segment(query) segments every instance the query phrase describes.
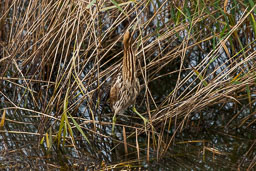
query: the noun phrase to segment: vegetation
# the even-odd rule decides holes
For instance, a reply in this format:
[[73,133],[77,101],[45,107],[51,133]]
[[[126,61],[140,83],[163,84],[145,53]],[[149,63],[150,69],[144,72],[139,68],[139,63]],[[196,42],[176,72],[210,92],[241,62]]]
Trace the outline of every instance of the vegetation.
[[[255,121],[256,101],[255,97],[256,89],[256,6],[254,0],[214,1],[206,0],[184,1],[138,1],[134,0],[126,1],[112,0],[108,1],[94,0],[89,1],[69,0],[45,1],[0,0],[0,127],[2,146],[0,150],[4,157],[0,159],[0,168],[9,168],[12,163],[19,163],[16,168],[34,167],[39,166],[43,168],[90,168],[93,162],[96,169],[147,167],[150,165],[155,168],[163,167],[167,168],[198,169],[212,168],[252,169],[256,163],[256,126]],[[111,136],[111,131],[113,112],[109,109],[108,98],[111,81],[120,70],[122,58],[122,37],[127,27],[135,30],[133,47],[138,60],[138,75],[142,88],[136,103],[136,109],[150,121],[145,128],[141,119],[129,108],[124,115],[118,116],[115,130],[116,136]],[[38,150],[37,161],[30,160],[32,150]],[[26,156],[24,161],[17,156]]]

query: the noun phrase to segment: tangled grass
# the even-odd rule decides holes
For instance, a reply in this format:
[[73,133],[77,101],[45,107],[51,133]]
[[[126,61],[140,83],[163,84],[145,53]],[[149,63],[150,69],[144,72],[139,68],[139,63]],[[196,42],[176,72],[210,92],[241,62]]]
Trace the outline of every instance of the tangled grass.
[[[59,147],[71,146],[78,151],[83,147],[89,152],[105,151],[110,154],[109,146],[114,145],[113,149],[119,150],[118,146],[124,146],[124,153],[126,157],[135,152],[137,161],[159,159],[171,154],[177,135],[181,133],[188,128],[193,129],[191,123],[194,117],[198,115],[202,117],[223,109],[231,111],[222,129],[232,130],[236,128],[245,127],[245,131],[255,132],[255,121],[256,45],[255,41],[256,29],[255,17],[256,13],[256,4],[251,0],[247,2],[237,1],[232,2],[226,1],[159,1],[90,1],[70,0],[44,1],[2,0],[0,11],[0,87],[1,113],[6,113],[2,120],[6,128],[0,132],[5,133],[19,133],[38,136],[38,141],[49,149],[55,145]],[[149,119],[149,123],[145,129],[142,123],[129,109],[126,116],[119,116],[117,126],[121,136],[114,137],[110,136],[112,112],[108,108],[108,94],[112,78],[120,71],[122,55],[122,35],[127,28],[133,28],[136,32],[133,45],[138,61],[140,82],[143,88],[137,101],[137,107],[142,114]],[[240,159],[237,166],[251,168],[256,164],[253,149],[255,145],[255,135],[251,138],[252,144],[245,153],[249,161]],[[30,125],[28,129],[18,130],[14,125],[18,122]],[[222,152],[212,148],[206,147],[211,152],[217,154]],[[105,156],[104,160],[110,163],[109,159]]]

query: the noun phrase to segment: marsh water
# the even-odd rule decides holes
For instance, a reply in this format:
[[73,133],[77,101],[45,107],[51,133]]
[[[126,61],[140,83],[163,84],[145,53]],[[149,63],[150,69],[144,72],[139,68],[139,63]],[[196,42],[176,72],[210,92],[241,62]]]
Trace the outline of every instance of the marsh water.
[[[125,168],[139,168],[151,170],[208,170],[216,170],[216,168],[227,170],[234,169],[240,162],[244,163],[239,167],[243,168],[243,164],[249,164],[251,158],[256,155],[255,146],[255,124],[238,127],[236,123],[239,117],[230,123],[228,123],[232,118],[236,112],[240,111],[242,115],[246,115],[249,109],[242,105],[235,110],[233,108],[232,103],[225,105],[216,105],[203,110],[195,114],[190,118],[182,132],[177,133],[175,139],[165,155],[159,160],[157,160],[157,154],[154,149],[150,149],[150,159],[148,162],[146,156],[146,151],[140,151],[140,161],[137,161],[137,154],[134,147],[130,147],[128,157],[124,153],[124,148],[121,128],[117,129],[120,133],[115,137],[120,140],[120,143],[113,143],[111,137],[93,136],[90,145],[81,137],[76,137],[76,142],[75,146],[65,146],[58,148],[56,144],[48,148],[46,144],[40,145],[40,138],[42,138],[39,133],[40,125],[39,117],[32,112],[12,109],[8,109],[6,115],[5,127],[1,130],[0,161],[0,168],[8,170],[21,169],[29,169],[29,168],[41,170],[45,169],[84,170],[94,170],[103,169],[105,165],[112,166],[108,168],[116,168],[115,163],[125,162],[117,167],[118,169]],[[157,85],[151,85],[152,92],[156,92],[155,97],[161,98],[161,96],[168,93],[169,87],[160,89]],[[112,115],[107,104],[104,110],[101,114],[102,120],[111,122]],[[4,82],[1,83],[6,86],[2,90],[6,95],[13,96],[13,93],[21,93],[11,91],[11,84]],[[142,133],[139,137],[140,147],[147,147],[147,136]],[[126,116],[118,116],[118,122],[134,122],[134,120]],[[85,110],[82,106],[78,113],[86,119],[86,114]],[[106,135],[109,134],[111,128],[105,125],[102,129]],[[158,83],[167,85],[168,80],[163,80]],[[134,115],[131,110],[127,110],[126,115]],[[128,140],[132,143],[135,142],[135,137]],[[174,129],[169,132],[170,137],[175,130]],[[138,118],[138,123],[142,122]],[[50,141],[57,141],[55,139]],[[242,159],[242,161],[236,159]],[[248,149],[253,148],[253,150]]]

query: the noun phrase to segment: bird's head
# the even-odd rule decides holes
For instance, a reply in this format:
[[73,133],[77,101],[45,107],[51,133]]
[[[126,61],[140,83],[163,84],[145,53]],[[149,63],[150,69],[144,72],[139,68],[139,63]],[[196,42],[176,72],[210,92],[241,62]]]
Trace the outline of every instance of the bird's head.
[[127,30],[124,35],[123,42],[123,43],[126,48],[129,44],[131,37],[131,32],[128,30]]

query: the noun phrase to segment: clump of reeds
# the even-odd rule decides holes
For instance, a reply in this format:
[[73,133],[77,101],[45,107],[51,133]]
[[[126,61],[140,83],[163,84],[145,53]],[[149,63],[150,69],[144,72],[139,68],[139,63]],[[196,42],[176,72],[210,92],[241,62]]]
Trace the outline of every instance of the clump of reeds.
[[[92,1],[88,4],[84,1],[32,1],[15,0],[11,1],[1,1],[0,16],[0,76],[1,112],[6,111],[5,119],[12,115],[22,122],[33,122],[36,129],[30,132],[36,132],[41,143],[50,148],[55,144],[64,148],[64,145],[71,145],[78,150],[85,146],[90,152],[99,149],[111,153],[108,148],[101,145],[110,143],[125,146],[125,155],[130,154],[129,149],[136,154],[138,161],[145,156],[148,161],[153,157],[160,158],[170,153],[176,136],[189,126],[191,118],[204,112],[212,113],[211,107],[219,110],[226,108],[233,111],[224,128],[231,129],[243,126],[249,128],[255,124],[254,112],[255,108],[255,62],[256,56],[255,37],[256,33],[255,10],[255,5],[252,0],[247,4],[239,2],[229,2],[196,1],[190,2],[184,1],[130,1],[126,2],[116,1]],[[140,82],[144,87],[137,101],[138,110],[149,119],[149,124],[145,129],[142,123],[129,109],[126,116],[120,116],[117,122],[117,128],[123,135],[115,138],[110,136],[111,120],[113,114],[108,107],[108,93],[112,78],[120,71],[122,55],[122,36],[125,30],[131,27],[136,30],[133,46],[136,50],[136,54],[138,61]],[[246,168],[250,168],[256,160],[249,156],[251,162],[247,163],[239,162],[240,166],[244,164]],[[251,155],[251,149],[255,148],[255,144],[245,152]],[[19,116],[29,116],[25,121]],[[143,143],[139,140],[140,136],[144,139]],[[13,124],[11,120],[7,121]]]

